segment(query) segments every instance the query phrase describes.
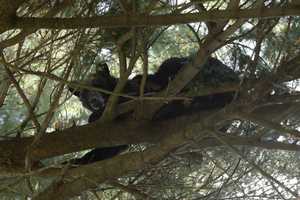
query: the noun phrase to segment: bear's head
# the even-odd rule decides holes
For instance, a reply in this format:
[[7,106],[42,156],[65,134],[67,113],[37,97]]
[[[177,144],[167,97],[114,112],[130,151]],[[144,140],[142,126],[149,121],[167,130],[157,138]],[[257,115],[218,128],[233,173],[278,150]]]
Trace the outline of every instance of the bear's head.
[[93,112],[98,112],[104,109],[106,103],[110,95],[109,92],[113,90],[116,84],[117,80],[113,77],[110,74],[107,64],[101,64],[99,71],[98,71],[94,74],[90,80],[86,81],[85,85],[91,86],[91,89],[85,88],[84,89],[80,88],[69,87],[69,91],[73,94],[78,97],[84,107]]

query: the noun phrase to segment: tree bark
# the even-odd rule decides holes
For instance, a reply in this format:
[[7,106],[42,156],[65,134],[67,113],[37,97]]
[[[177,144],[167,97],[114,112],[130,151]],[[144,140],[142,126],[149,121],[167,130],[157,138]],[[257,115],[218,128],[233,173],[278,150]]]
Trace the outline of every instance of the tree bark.
[[18,28],[22,29],[27,28],[39,29],[43,28],[48,29],[66,29],[89,28],[105,28],[128,27],[158,26],[191,23],[207,21],[222,21],[232,19],[240,19],[263,18],[269,18],[289,16],[300,16],[300,9],[291,7],[290,8],[286,7],[284,8],[272,8],[252,9],[230,10],[232,9],[222,10],[212,10],[205,12],[198,13],[178,14],[152,15],[128,15],[110,16],[88,17],[82,18],[78,17],[74,18],[49,18],[19,17],[9,21],[6,25],[7,27],[9,23],[9,29],[14,29]]

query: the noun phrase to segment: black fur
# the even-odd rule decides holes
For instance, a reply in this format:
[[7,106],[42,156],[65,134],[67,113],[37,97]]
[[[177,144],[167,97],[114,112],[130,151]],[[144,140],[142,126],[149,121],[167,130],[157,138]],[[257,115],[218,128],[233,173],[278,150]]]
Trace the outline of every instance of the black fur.
[[[234,94],[233,92],[226,92],[224,93],[216,94],[205,96],[195,96],[191,101],[187,103],[182,100],[177,100],[169,102],[160,109],[154,117],[154,120],[162,120],[176,117],[180,115],[187,114],[203,110],[221,108],[232,101]],[[206,63],[192,81],[184,88],[182,92],[197,89],[197,85],[215,86],[227,82],[235,82],[239,81],[237,74],[231,69],[215,58],[209,58]],[[173,79],[181,68],[190,61],[189,58],[170,58],[163,62],[156,73],[152,75],[148,75],[145,87],[145,93],[152,93],[162,90],[167,87],[169,81]],[[89,118],[89,123],[95,121],[101,117],[103,110],[110,95],[106,93],[93,91],[85,89],[81,90],[70,88],[70,91],[79,98],[83,105],[92,112]],[[114,157],[129,147],[127,145],[116,146],[103,148],[97,148],[86,154],[81,158],[70,161],[74,164],[86,164]],[[110,75],[107,64],[104,64],[101,71],[97,72],[94,78],[88,83],[91,85],[105,90],[112,91],[119,80]],[[123,93],[133,95],[138,95],[140,82],[142,78],[142,75],[138,75],[131,80],[129,80],[124,89]],[[119,97],[119,103],[127,101],[127,98]]]
[[75,165],[82,165],[92,163],[94,162],[112,158],[113,157],[119,154],[128,148],[128,145],[118,145],[120,146],[115,146],[103,148],[96,148],[90,151],[83,156],[79,158],[71,160],[69,163]]

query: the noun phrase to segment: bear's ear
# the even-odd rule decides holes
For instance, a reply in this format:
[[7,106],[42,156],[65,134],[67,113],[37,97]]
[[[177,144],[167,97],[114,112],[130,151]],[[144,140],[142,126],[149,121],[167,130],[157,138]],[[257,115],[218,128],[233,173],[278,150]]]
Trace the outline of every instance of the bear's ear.
[[108,75],[109,77],[110,73],[110,72],[107,64],[105,63],[100,63],[96,68],[97,73],[100,73],[104,75]]
[[70,86],[68,86],[68,90],[74,95],[78,97],[80,96],[80,90],[76,90],[76,89]]

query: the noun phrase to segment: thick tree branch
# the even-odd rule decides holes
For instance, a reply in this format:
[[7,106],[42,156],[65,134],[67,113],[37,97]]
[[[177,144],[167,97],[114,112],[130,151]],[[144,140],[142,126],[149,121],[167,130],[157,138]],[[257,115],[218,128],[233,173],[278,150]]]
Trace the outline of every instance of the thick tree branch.
[[[165,137],[163,141],[158,146],[149,148],[142,152],[135,152],[117,156],[112,159],[102,161],[92,164],[69,170],[63,176],[65,181],[62,181],[57,184],[54,184],[38,195],[35,199],[63,199],[75,196],[86,190],[97,186],[97,184],[102,183],[107,180],[115,178],[139,169],[144,168],[148,165],[155,164],[165,157],[169,152],[185,142],[185,140],[189,138],[189,133],[184,132],[182,133],[176,134],[171,137]],[[271,148],[280,148],[290,150],[300,150],[299,145],[292,145],[276,143],[270,143],[270,144],[260,141],[256,138],[224,136],[223,135],[222,140],[231,145],[244,145],[259,146]],[[218,146],[225,145],[216,138],[209,138],[206,140],[202,140],[199,144],[200,147],[204,148],[206,143],[207,146],[211,145]],[[52,176],[59,176],[60,170],[58,169],[49,169],[49,174],[45,171],[39,175],[45,174]],[[200,130],[202,127],[198,125]]]
[[7,0],[0,0],[0,34],[5,31],[9,29],[10,29],[11,26],[16,14],[16,12],[19,7],[25,0],[17,0],[13,1]]
[[[59,132],[55,132],[45,135],[41,139],[39,144],[32,153],[32,157],[38,160],[60,155],[90,148],[112,146],[122,144],[131,144],[144,142],[153,143],[158,143],[165,137],[169,138],[173,135],[186,133],[195,134],[202,134],[198,124],[214,112],[213,110],[211,111],[198,113],[194,115],[182,117],[162,122],[155,122],[142,124],[137,121],[123,121],[111,124],[93,123],[78,127],[69,128]],[[34,137],[29,137],[4,141],[0,141],[0,148],[1,166],[4,174],[14,167],[18,170],[24,166],[24,161],[27,147],[32,141]],[[275,104],[261,107],[257,110],[254,113],[266,119],[286,110],[294,104]],[[126,131],[124,131],[124,127],[126,127]],[[9,167],[7,170],[5,166]]]
[[[48,200],[52,199],[63,200],[78,195],[82,192],[91,188],[95,188],[98,184],[116,177],[119,177],[123,175],[143,168],[149,165],[159,162],[175,145],[168,145],[163,148],[155,147],[150,148],[142,152],[138,152],[117,156],[113,159],[104,160],[103,162],[96,163],[78,168],[73,170],[68,171],[64,176],[66,177],[65,181],[58,182],[57,184],[53,184],[44,191],[34,198],[34,200]],[[71,178],[71,181],[66,181],[69,179]]]
[[[78,168],[68,170],[64,176],[65,180],[73,180],[75,181],[64,182],[60,182],[60,184],[55,184],[37,196],[36,199],[66,199],[64,198],[80,194],[80,192],[97,186],[97,184],[113,178],[121,176],[135,170],[139,169],[157,162],[165,156],[168,152],[176,147],[175,143],[167,143],[159,146],[150,148],[143,152],[128,153],[128,154],[117,156],[112,159],[98,162]],[[268,143],[259,141],[257,138],[222,136],[222,140],[231,145],[253,146],[271,149],[279,149],[293,151],[300,151],[300,147],[297,145],[278,143]],[[219,146],[224,145],[215,138],[207,138],[199,142],[200,148]],[[49,177],[57,176],[61,175],[61,169],[49,169],[34,175]]]
[[85,18],[44,18],[22,17],[18,17],[10,21],[9,29],[14,29],[18,28],[22,29],[30,27],[34,29],[46,28],[47,29],[66,29],[89,28],[108,28],[140,26],[158,26],[167,25],[182,24],[205,21],[220,21],[232,19],[268,18],[291,16],[300,16],[300,11],[298,8],[265,8],[261,9],[255,9],[233,10],[228,9],[226,10],[214,10],[198,13],[177,14],[155,15],[130,15],[108,16],[104,16]]

